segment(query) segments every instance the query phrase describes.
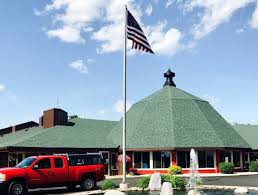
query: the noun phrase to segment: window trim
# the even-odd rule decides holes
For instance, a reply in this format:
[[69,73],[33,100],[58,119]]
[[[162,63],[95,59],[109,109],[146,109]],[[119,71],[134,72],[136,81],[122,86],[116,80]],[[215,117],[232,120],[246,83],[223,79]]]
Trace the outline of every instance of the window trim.
[[[172,152],[168,150],[164,150],[160,151],[153,151],[152,154],[153,160],[152,158],[153,162],[152,160],[153,166],[152,165],[153,169],[157,169],[160,170],[164,169],[168,169],[170,167],[164,168],[155,168],[154,165],[154,152],[161,152],[159,153],[165,152],[169,152],[170,156],[170,161],[169,166],[171,166],[172,162]],[[162,156],[160,160],[162,161]]]
[[[213,150],[197,150],[197,159],[198,167],[197,165],[198,170],[205,170],[216,169],[216,152]],[[214,167],[211,167],[207,168],[209,167],[204,168],[200,168],[199,165],[199,156],[198,152],[200,151],[206,151],[204,152],[208,151],[212,151],[213,153],[213,160],[214,162],[213,163]],[[205,156],[206,158],[206,162],[207,160],[207,156]],[[207,161],[206,164],[207,166]]]
[[[135,169],[142,170],[150,170],[152,166],[151,165],[151,152],[147,151],[138,151],[140,152],[136,151],[134,151],[132,157],[133,155],[132,164],[134,169],[135,167],[135,153],[141,153],[141,163],[140,161],[141,165],[141,168],[137,168]],[[149,168],[142,168],[143,166],[143,157],[142,153],[148,153],[149,155]]]

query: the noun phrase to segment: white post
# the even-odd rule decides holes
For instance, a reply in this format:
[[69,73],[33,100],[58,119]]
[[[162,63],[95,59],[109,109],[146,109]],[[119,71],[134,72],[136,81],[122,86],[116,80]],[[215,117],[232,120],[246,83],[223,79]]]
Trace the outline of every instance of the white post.
[[123,69],[123,180],[121,184],[120,183],[120,188],[123,189],[127,188],[128,186],[128,184],[126,182],[126,56],[127,38],[127,8],[125,4],[125,21],[124,38],[124,52]]

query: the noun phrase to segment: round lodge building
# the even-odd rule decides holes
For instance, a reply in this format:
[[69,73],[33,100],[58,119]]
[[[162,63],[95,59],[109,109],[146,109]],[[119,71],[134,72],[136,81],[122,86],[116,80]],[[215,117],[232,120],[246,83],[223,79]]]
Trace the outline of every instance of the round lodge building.
[[[220,162],[230,162],[234,163],[236,171],[245,171],[248,167],[250,161],[258,159],[258,145],[256,141],[258,138],[258,126],[252,125],[231,125],[206,101],[182,90],[176,87],[173,81],[174,73],[169,70],[163,75],[167,78],[163,88],[139,101],[132,106],[127,113],[127,155],[131,158],[127,164],[127,168],[136,168],[139,174],[149,174],[155,172],[166,173],[169,166],[175,164],[182,167],[185,174],[189,171],[190,159],[190,148],[196,149],[198,160],[198,171],[201,173],[219,173],[218,166]],[[60,109],[51,109],[44,112],[38,124],[34,122],[30,122],[10,127],[0,130],[0,166],[13,166],[27,156],[38,154],[71,153],[101,152],[106,162],[106,174],[112,175],[121,174],[122,167],[118,157],[122,150],[122,120],[118,121],[108,121],[102,120],[84,119],[76,117],[68,120],[68,113]]]

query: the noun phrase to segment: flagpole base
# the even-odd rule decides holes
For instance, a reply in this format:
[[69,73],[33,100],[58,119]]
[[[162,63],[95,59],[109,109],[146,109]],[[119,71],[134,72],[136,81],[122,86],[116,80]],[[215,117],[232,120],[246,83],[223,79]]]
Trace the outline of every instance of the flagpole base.
[[130,184],[126,183],[123,182],[119,184],[119,188],[121,191],[126,190],[128,189],[128,185]]

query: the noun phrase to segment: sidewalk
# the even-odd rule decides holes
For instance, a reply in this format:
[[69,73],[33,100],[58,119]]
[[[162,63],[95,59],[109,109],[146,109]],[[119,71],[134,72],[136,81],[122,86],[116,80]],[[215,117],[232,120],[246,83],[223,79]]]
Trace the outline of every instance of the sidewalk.
[[[228,177],[243,176],[258,175],[258,172],[237,172],[233,174],[228,174],[214,173],[204,174],[200,174],[201,177],[206,177],[204,178],[211,177]],[[136,175],[134,176],[130,175],[125,176],[128,178],[139,178],[149,176],[151,175]],[[122,178],[122,175],[119,175],[115,176],[106,176],[106,179],[118,179]],[[182,175],[178,175],[176,176],[183,177],[189,177],[189,174],[180,174]]]

